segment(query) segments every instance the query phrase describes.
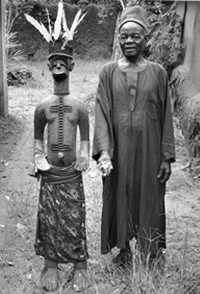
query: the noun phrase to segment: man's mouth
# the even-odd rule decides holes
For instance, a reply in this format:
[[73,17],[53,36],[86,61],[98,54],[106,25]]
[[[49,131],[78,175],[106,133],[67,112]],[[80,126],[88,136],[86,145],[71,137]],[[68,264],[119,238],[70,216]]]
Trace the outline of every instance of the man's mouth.
[[136,50],[138,48],[135,46],[125,46],[124,49],[127,50]]

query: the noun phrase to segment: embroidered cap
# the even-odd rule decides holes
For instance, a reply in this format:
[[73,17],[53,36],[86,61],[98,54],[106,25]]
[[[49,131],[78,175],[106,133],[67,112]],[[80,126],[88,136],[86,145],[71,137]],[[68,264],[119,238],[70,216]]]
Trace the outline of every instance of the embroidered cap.
[[120,30],[124,24],[128,22],[132,22],[136,23],[142,27],[146,31],[147,31],[146,18],[146,11],[141,6],[137,5],[133,6],[129,6],[124,9],[121,16],[121,21],[119,27],[119,32]]

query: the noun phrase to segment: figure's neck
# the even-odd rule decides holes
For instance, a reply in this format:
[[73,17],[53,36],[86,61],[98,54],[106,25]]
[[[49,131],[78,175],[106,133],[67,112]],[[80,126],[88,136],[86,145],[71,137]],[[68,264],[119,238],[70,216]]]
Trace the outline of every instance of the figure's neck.
[[70,93],[69,90],[69,78],[68,76],[65,80],[61,81],[58,81],[60,82],[54,80],[54,94],[57,95],[68,95]]

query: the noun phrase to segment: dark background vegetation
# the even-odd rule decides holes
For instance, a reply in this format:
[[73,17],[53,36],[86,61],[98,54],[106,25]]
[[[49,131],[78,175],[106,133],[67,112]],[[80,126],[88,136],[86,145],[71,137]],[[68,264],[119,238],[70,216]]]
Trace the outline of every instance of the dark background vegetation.
[[[129,5],[132,1],[146,8],[147,14],[147,20],[148,28],[150,33],[148,39],[145,55],[150,59],[161,63],[167,70],[169,75],[175,66],[181,63],[184,52],[182,41],[182,25],[181,21],[176,13],[174,1],[150,0],[140,0],[134,1],[128,0],[123,2]],[[87,14],[79,27],[75,37],[74,51],[79,57],[96,58],[107,58],[111,57],[113,48],[113,42],[114,38],[117,18],[122,10],[120,1],[116,0],[89,0],[89,4],[87,8]],[[47,18],[46,7],[48,9],[52,23],[53,24],[56,18],[58,0],[7,0],[7,9],[9,17],[9,32],[15,34],[15,39],[20,45],[23,55],[27,58],[32,60],[45,59],[48,52],[48,45],[37,30],[28,23],[24,17],[24,13],[28,13],[47,26]],[[70,26],[75,15],[79,8],[79,1],[75,0],[64,0],[64,5],[68,23]]]
[[[87,9],[87,15],[79,27],[76,35],[75,36],[75,53],[82,57],[89,57],[93,58],[98,57],[107,57],[111,56],[116,19],[120,5],[114,5],[116,1],[98,1],[98,5],[95,1],[91,1]],[[24,17],[24,12],[28,13],[38,20],[47,25],[47,17],[45,8],[48,8],[52,23],[54,23],[56,17],[58,1],[47,1],[49,0],[37,1],[31,0],[29,1],[10,1],[9,6],[11,7],[13,16],[17,16],[13,24],[12,29],[13,31],[17,32],[17,38],[23,49],[25,57],[38,59],[45,57],[47,52],[47,44],[43,39],[36,29],[29,24]],[[64,1],[64,5],[68,24],[70,25],[78,9],[77,1]]]

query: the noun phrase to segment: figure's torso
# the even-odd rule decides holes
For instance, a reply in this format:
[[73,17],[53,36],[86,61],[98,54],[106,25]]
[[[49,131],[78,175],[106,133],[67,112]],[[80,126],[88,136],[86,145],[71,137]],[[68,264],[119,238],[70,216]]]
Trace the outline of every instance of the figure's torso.
[[45,114],[47,126],[48,133],[47,138],[47,155],[49,163],[59,166],[66,166],[70,164],[75,161],[76,157],[76,140],[77,126],[79,118],[80,105],[78,101],[74,99],[70,96],[58,96],[54,95],[43,103],[43,109]]

